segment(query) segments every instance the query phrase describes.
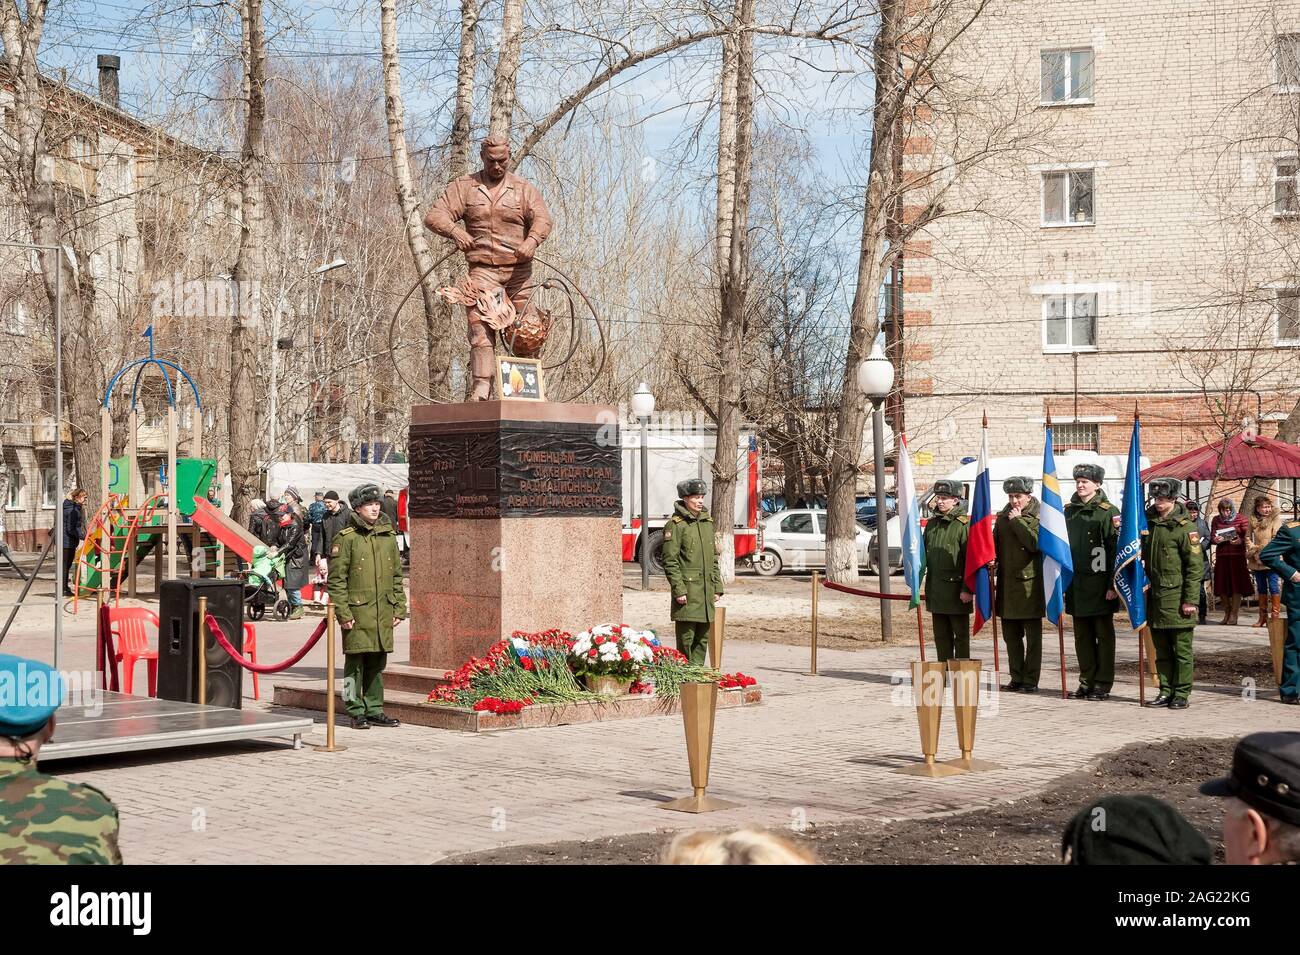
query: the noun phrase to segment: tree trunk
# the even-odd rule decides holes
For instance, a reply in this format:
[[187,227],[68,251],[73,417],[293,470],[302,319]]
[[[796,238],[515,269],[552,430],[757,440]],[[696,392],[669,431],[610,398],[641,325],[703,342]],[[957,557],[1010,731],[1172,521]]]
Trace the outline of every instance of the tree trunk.
[[470,170],[470,140],[472,127],[473,101],[473,88],[477,60],[475,33],[480,14],[479,0],[462,0],[460,41],[457,65],[457,80],[453,115],[450,157],[450,177],[454,179],[468,174]]
[[509,137],[517,98],[517,77],[522,47],[523,0],[504,0],[500,46],[494,79],[490,112],[489,132],[492,137]]
[[876,84],[872,121],[872,141],[855,294],[850,316],[850,333],[835,429],[829,449],[826,561],[827,579],[844,584],[858,579],[855,504],[856,486],[863,449],[863,434],[867,419],[867,400],[857,389],[857,372],[879,331],[878,299],[887,267],[886,251],[890,217],[897,185],[894,158],[904,98],[900,41],[904,0],[881,0],[880,23],[873,50],[873,68]]
[[256,347],[260,322],[260,296],[254,293],[265,274],[265,217],[264,200],[266,51],[262,0],[242,0],[245,115],[245,126],[239,171],[241,206],[240,237],[233,277],[239,296],[231,331],[230,368],[230,405],[228,411],[230,474],[232,489],[232,515],[243,524],[247,522],[250,500],[259,494],[257,414],[258,398],[255,388]]
[[746,29],[753,19],[753,0],[737,0],[733,19],[734,31],[723,43],[722,111],[719,124],[717,244],[720,295],[718,407],[712,495],[713,517],[721,539],[719,562],[723,580],[729,582],[735,579],[734,517],[737,483],[737,450],[741,420],[740,410],[742,351],[749,262],[747,240],[752,150],[753,99],[753,35]]
[[448,337],[450,306],[436,295],[438,276],[432,271],[435,259],[424,231],[423,220],[411,172],[406,139],[404,107],[401,88],[395,0],[381,0],[381,51],[387,127],[391,153],[394,185],[405,228],[407,242],[420,282],[428,346],[427,375],[430,398],[439,399],[446,395],[450,361],[450,343]]

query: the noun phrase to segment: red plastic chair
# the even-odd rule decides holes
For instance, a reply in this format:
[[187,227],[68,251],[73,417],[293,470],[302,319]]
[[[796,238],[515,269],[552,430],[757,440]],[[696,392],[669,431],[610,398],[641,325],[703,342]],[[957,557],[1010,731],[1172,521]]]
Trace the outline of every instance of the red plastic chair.
[[133,696],[133,673],[138,660],[146,661],[149,696],[156,696],[157,685],[158,651],[150,648],[146,625],[151,623],[156,634],[160,627],[159,617],[153,612],[144,608],[110,608],[109,613],[110,632],[116,635],[116,660],[123,665],[122,684],[123,692]]
[[[256,633],[254,624],[246,621],[243,625],[244,635],[243,654],[250,662],[257,663],[256,640]],[[251,671],[255,700],[260,700],[260,693],[257,671]]]

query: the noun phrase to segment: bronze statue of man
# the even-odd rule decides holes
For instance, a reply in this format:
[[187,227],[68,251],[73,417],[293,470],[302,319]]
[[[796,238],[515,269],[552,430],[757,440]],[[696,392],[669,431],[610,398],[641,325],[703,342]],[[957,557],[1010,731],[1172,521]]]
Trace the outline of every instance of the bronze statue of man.
[[[468,294],[466,302],[473,383],[472,400],[486,400],[491,396],[495,334],[517,316],[524,316],[535,288],[532,273],[533,255],[552,230],[552,217],[539,191],[529,182],[510,172],[510,145],[507,139],[493,136],[483,141],[480,152],[483,166],[478,172],[453,180],[425,216],[425,227],[454,242],[465,255],[470,272],[464,287],[478,295]],[[485,305],[485,294],[499,287],[514,308],[508,319]]]

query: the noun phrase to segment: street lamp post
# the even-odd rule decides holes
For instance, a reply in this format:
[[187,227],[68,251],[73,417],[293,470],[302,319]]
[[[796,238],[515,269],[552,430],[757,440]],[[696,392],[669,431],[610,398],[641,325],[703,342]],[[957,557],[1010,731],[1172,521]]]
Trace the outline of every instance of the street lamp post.
[[268,463],[274,463],[277,450],[277,410],[278,358],[281,314],[289,296],[289,290],[302,280],[329,272],[347,265],[347,260],[337,259],[321,265],[310,272],[296,279],[283,289],[277,306],[273,314],[271,374],[270,379],[269,414],[269,440]]
[[648,517],[648,424],[655,407],[655,400],[646,383],[642,382],[633,396],[632,401],[633,412],[640,422],[641,431],[640,440],[640,486],[641,508],[641,548],[642,590],[648,590],[650,586],[650,537]]
[[[872,402],[874,459],[876,498],[876,538],[880,593],[886,595],[890,593],[890,573],[888,557],[888,515],[886,503],[884,453],[884,416],[882,405],[894,384],[895,370],[876,342],[873,346],[871,355],[858,366],[857,379],[859,390]],[[892,634],[892,623],[890,601],[887,597],[881,597],[881,616],[882,638],[887,644]]]

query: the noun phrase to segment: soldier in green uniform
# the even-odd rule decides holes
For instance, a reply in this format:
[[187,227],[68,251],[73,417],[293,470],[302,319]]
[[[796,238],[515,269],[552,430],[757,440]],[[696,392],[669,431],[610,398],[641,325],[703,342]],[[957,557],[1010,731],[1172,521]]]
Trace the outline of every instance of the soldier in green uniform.
[[677,484],[678,500],[675,504],[674,513],[663,530],[663,563],[672,593],[671,618],[675,622],[677,648],[696,665],[705,663],[711,625],[715,614],[715,601],[723,592],[717,556],[714,522],[703,505],[708,488],[702,479],[690,479]]
[[1148,706],[1186,709],[1193,682],[1193,637],[1203,565],[1200,535],[1186,509],[1177,499],[1181,491],[1181,483],[1176,479],[1162,478],[1149,481],[1148,490],[1153,502],[1147,511],[1148,527],[1142,538],[1142,557],[1149,583],[1147,600],[1148,620],[1155,649],[1160,693]]
[[932,629],[937,656],[940,662],[953,658],[966,659],[970,654],[970,617],[972,610],[972,595],[963,585],[966,547],[969,534],[969,518],[961,498],[961,483],[953,480],[935,481],[933,511],[927,522],[923,536],[925,555],[925,605],[932,617]]
[[35,765],[40,748],[53,737],[56,711],[62,703],[63,687],[58,672],[40,662],[0,653],[0,864],[122,864],[118,843],[119,822],[116,807],[106,795],[90,785],[65,781],[39,772]]
[[1259,560],[1282,578],[1282,599],[1287,609],[1287,633],[1283,654],[1282,680],[1280,688],[1281,703],[1300,706],[1300,521],[1292,521],[1285,524],[1261,551]]
[[1038,549],[1039,517],[1040,503],[1032,496],[1033,478],[1018,475],[1003,481],[1003,490],[1008,496],[1008,503],[997,515],[994,530],[997,571],[996,612],[1002,621],[1002,634],[1007,651],[1011,680],[1004,688],[1010,692],[1038,693],[1042,652],[1042,619],[1045,612],[1045,599],[1041,582],[1041,555]]
[[1113,585],[1120,512],[1108,499],[1101,486],[1105,477],[1104,469],[1096,465],[1082,463],[1072,470],[1077,490],[1064,510],[1073,563],[1073,578],[1065,596],[1066,611],[1072,615],[1076,653],[1080,670],[1080,684],[1073,695],[1075,699],[1107,700],[1114,681],[1115,636],[1114,615],[1119,606]]
[[332,538],[329,560],[328,591],[342,630],[345,659],[344,698],[353,728],[367,729],[372,725],[388,727],[399,726],[399,721],[383,714],[383,676],[388,654],[393,651],[393,630],[407,613],[401,562],[392,523],[381,512],[383,494],[375,484],[359,485],[349,493],[350,512],[347,525]]

